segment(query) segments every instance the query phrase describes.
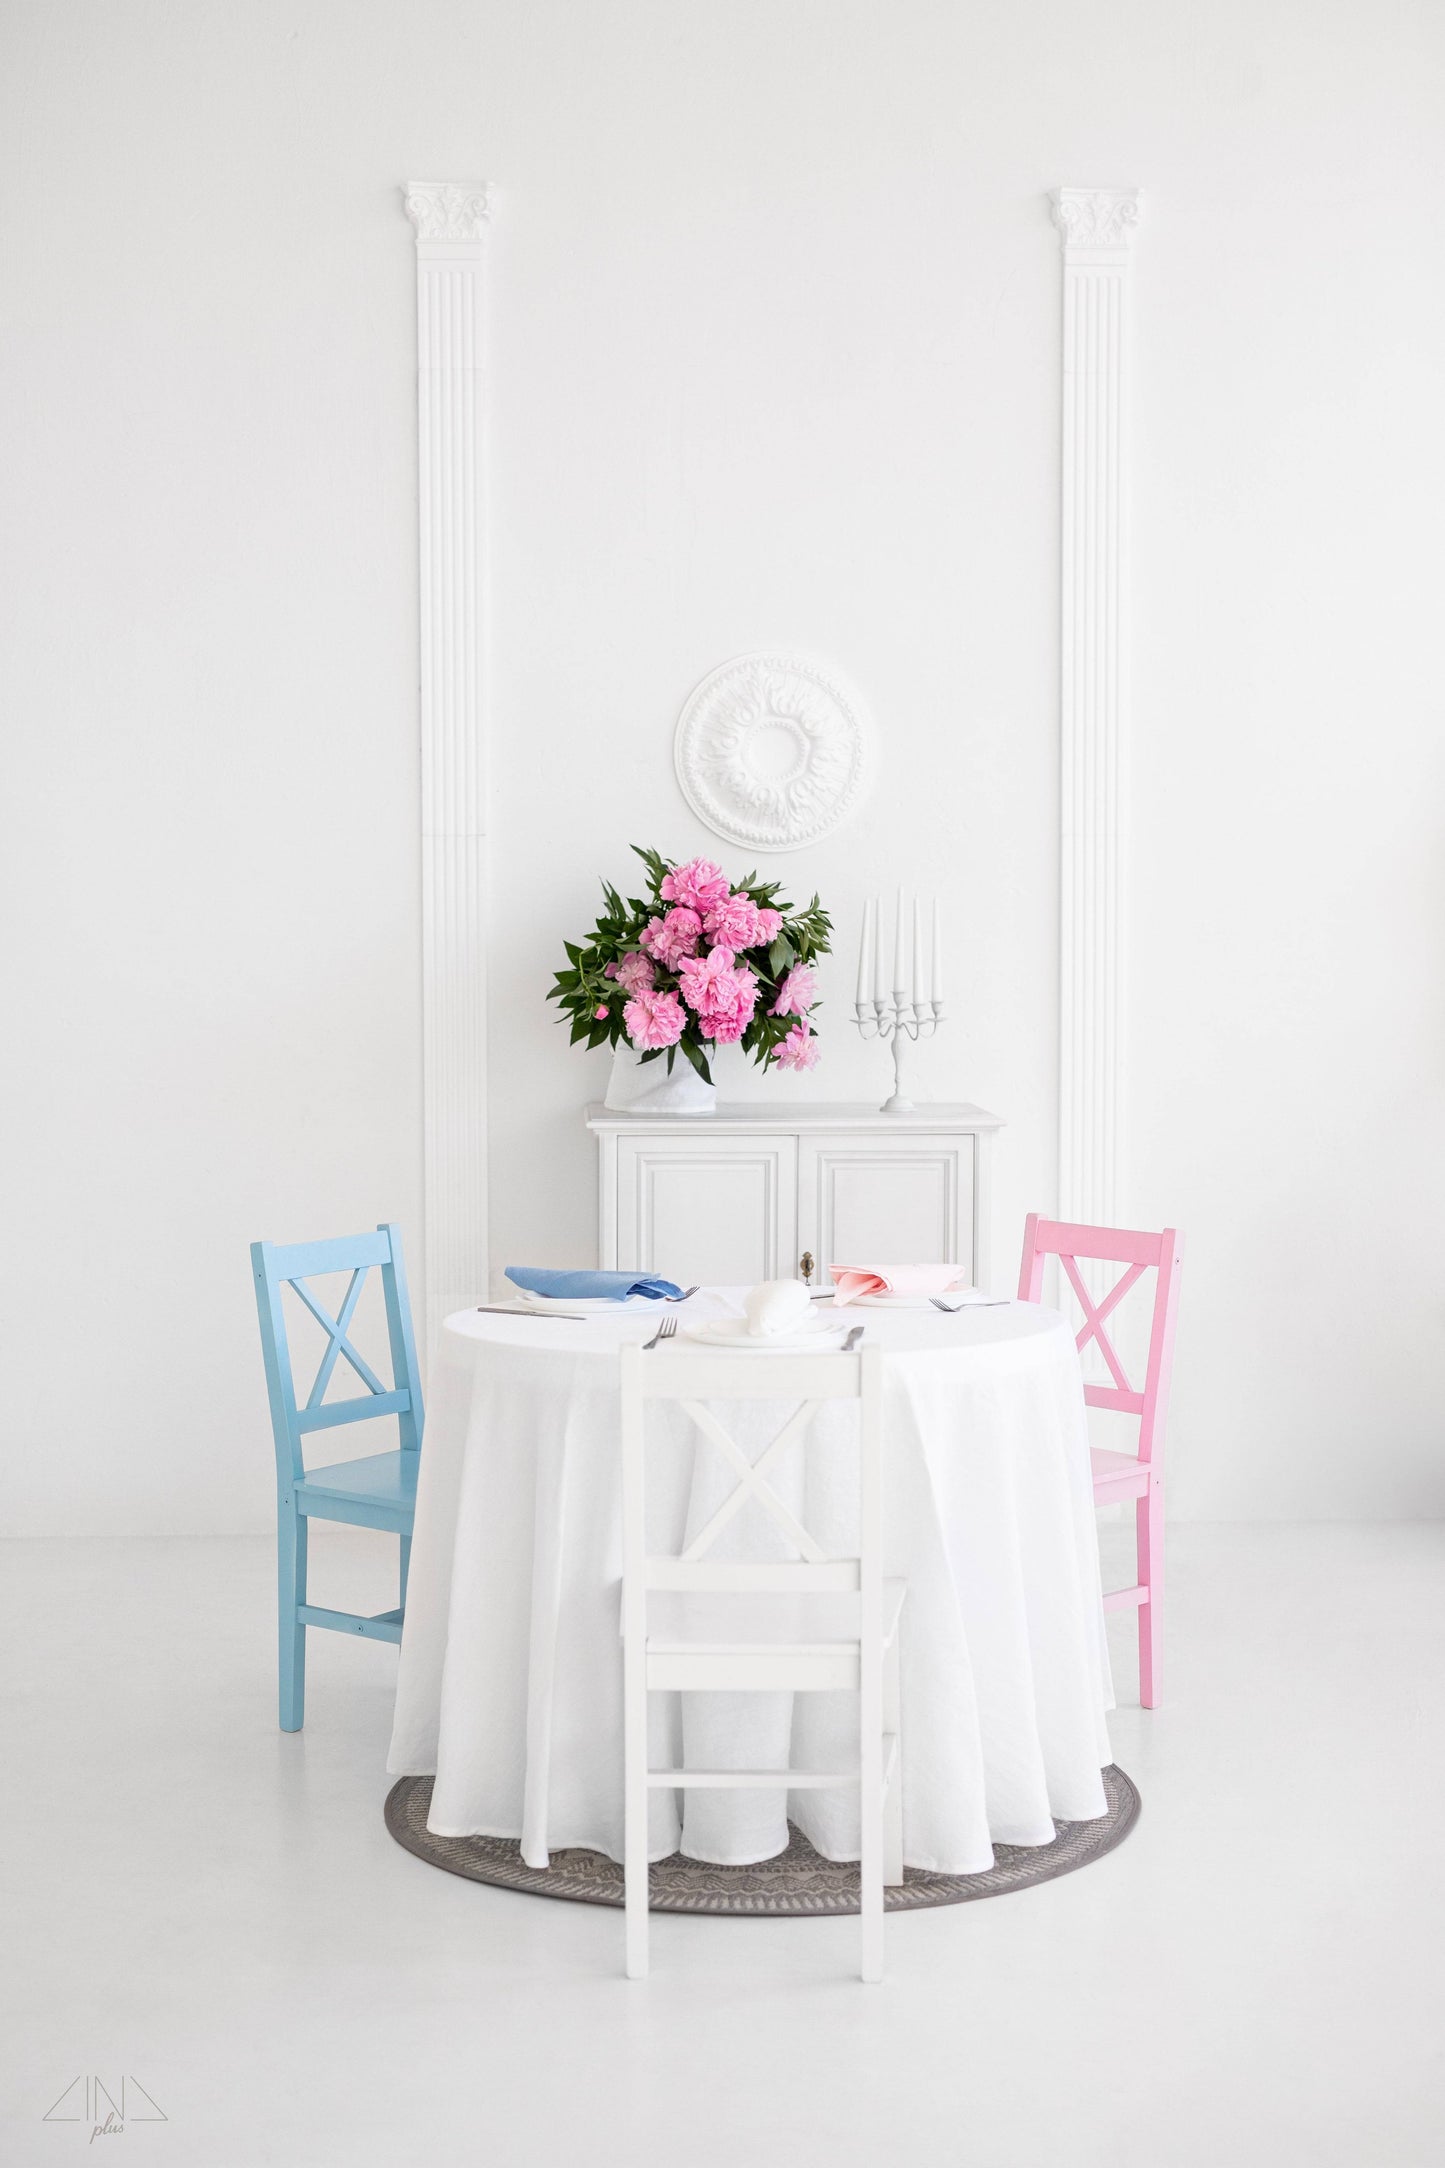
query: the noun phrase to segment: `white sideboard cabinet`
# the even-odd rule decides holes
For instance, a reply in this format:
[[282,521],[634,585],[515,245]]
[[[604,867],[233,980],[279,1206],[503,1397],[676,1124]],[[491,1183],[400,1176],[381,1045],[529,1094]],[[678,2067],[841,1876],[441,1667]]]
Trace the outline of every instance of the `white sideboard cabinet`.
[[750,1284],[770,1278],[801,1276],[826,1286],[829,1262],[958,1262],[975,1284],[988,1285],[989,1156],[1000,1119],[968,1104],[921,1106],[906,1116],[885,1116],[869,1106],[775,1106],[721,1103],[711,1116],[627,1114],[592,1105],[586,1115],[599,1152],[599,1257],[602,1268],[663,1272],[684,1284]]

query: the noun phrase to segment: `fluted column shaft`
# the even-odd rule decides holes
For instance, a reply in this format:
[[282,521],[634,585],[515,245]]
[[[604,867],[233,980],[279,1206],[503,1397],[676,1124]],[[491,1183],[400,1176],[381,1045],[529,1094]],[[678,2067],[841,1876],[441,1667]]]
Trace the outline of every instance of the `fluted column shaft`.
[[1110,1225],[1119,1211],[1123,1112],[1122,854],[1128,678],[1128,316],[1129,244],[1138,214],[1138,191],[1060,189],[1053,199],[1064,254],[1061,594],[1061,999],[1059,1212],[1065,1219]]
[[432,1343],[444,1315],[486,1299],[488,1286],[484,854],[482,410],[483,242],[488,203],[484,187],[452,183],[411,183],[405,205],[417,233],[417,281],[424,1120],[425,1293],[428,1340]]

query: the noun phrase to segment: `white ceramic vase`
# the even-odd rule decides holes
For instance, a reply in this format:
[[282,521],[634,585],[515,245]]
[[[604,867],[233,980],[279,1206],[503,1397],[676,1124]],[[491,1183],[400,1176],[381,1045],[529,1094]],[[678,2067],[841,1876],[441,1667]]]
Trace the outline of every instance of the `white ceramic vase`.
[[614,1048],[613,1065],[604,1104],[609,1110],[653,1114],[707,1115],[716,1112],[716,1086],[704,1081],[681,1051],[676,1052],[670,1075],[665,1054],[645,1065],[640,1054],[625,1040]]

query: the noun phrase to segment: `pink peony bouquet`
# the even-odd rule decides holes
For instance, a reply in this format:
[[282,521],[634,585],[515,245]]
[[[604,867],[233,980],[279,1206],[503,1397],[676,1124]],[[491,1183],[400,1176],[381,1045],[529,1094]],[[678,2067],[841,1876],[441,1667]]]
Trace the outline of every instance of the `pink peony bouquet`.
[[759,883],[753,874],[734,886],[716,865],[701,857],[677,866],[654,851],[632,846],[648,871],[647,897],[625,898],[604,882],[605,907],[587,944],[564,943],[569,966],[558,974],[549,995],[571,1019],[571,1040],[593,1047],[627,1038],[647,1062],[665,1055],[669,1072],[679,1050],[705,1080],[711,1081],[708,1056],[717,1045],[738,1043],[763,1063],[794,1070],[812,1069],[819,1056],[812,1018],[818,1002],[814,961],[830,949],[831,922],[815,895],[806,911],[794,914],[791,904],[777,901],[778,882]]

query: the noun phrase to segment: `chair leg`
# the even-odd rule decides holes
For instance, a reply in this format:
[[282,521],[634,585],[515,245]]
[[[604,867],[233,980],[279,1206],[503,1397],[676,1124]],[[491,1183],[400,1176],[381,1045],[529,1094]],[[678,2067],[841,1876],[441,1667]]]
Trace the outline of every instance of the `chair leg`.
[[647,1700],[643,1650],[628,1646],[624,1658],[624,1845],[626,1976],[635,1979],[647,1977],[649,1968],[649,1865],[648,1861],[649,1797],[647,1782]]
[[860,1906],[862,1937],[861,1979],[866,1983],[881,1983],[884,1973],[883,1847],[883,1805],[880,1763],[874,1762],[875,1781],[865,1785],[862,1803],[860,1877]]
[[876,1644],[870,1648],[865,1644],[861,1659],[860,1700],[860,1857],[861,1979],[868,1984],[882,1981],[884,1969],[883,1854],[883,1653]]
[[1140,1705],[1151,1709],[1159,1705],[1162,1682],[1162,1604],[1164,1569],[1164,1507],[1162,1485],[1154,1478],[1147,1494],[1136,1502],[1136,1531],[1139,1581],[1149,1588],[1149,1599],[1138,1609]]
[[412,1538],[410,1531],[402,1531],[399,1538],[399,1606],[404,1612],[406,1603]]
[[293,1500],[283,1499],[278,1510],[278,1604],[279,1728],[290,1733],[302,1729],[304,1718],[305,1658],[305,1628],[297,1616],[298,1607],[306,1602],[307,1568],[307,1518],[298,1513]]
[[886,1791],[883,1810],[883,1883],[889,1887],[900,1886],[904,1882],[900,1667],[899,1633],[895,1632],[894,1638],[884,1657],[883,1722],[885,1735],[891,1734],[895,1741],[893,1774]]

